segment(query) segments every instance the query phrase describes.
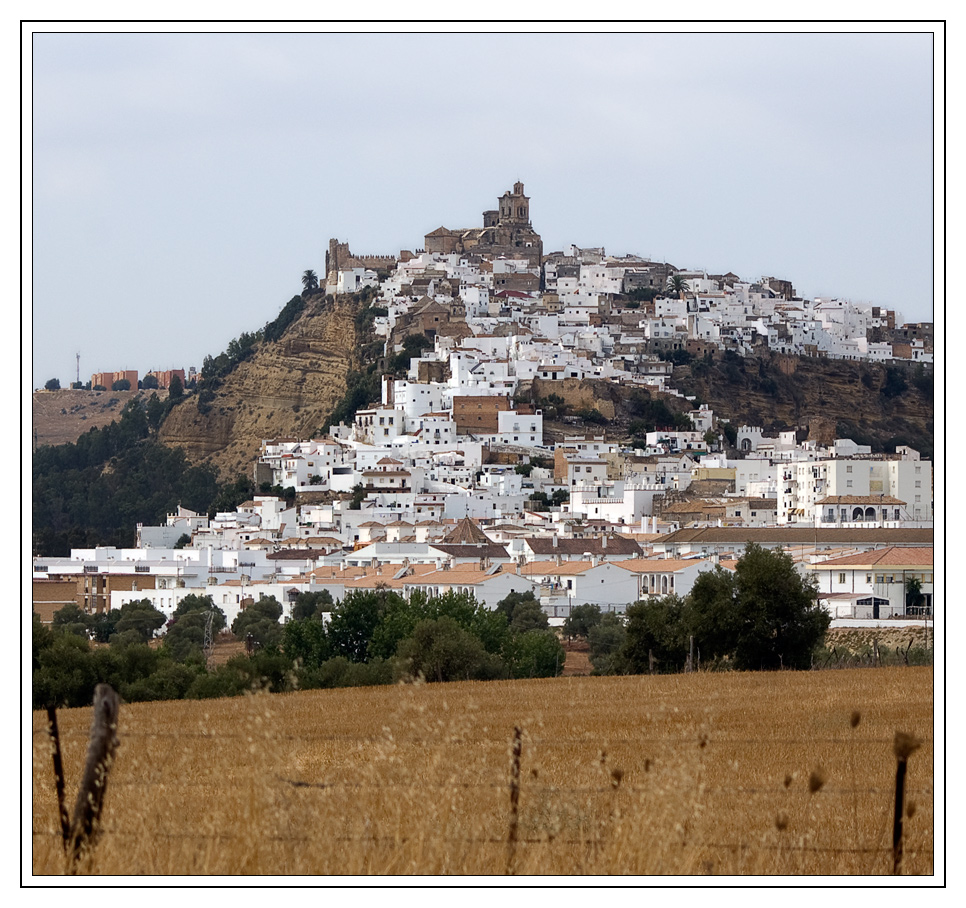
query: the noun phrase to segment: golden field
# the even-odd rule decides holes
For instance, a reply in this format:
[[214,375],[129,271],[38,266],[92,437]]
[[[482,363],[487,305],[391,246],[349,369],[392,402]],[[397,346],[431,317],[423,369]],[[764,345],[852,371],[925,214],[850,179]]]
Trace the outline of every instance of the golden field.
[[[933,874],[933,669],[904,667],[817,672],[735,673],[402,685],[121,706],[118,754],[106,792],[102,835],[86,873],[114,875],[561,875],[891,875],[896,730],[911,733],[924,741],[908,763],[903,875]],[[64,873],[46,714],[33,714],[33,874]],[[91,709],[58,711],[69,805],[79,782],[86,750]],[[511,763],[515,727],[521,730],[518,813],[511,810]]]

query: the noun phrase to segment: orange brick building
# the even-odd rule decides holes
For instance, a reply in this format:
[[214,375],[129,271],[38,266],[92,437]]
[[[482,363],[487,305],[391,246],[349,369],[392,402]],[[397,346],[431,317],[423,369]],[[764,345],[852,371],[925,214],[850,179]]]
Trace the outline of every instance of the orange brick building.
[[107,390],[111,390],[113,383],[117,381],[125,379],[129,381],[131,390],[137,390],[138,386],[138,372],[135,370],[124,370],[111,373],[94,373],[91,377],[91,387],[101,386]]
[[169,389],[172,378],[176,375],[179,377],[183,388],[186,382],[185,373],[183,369],[174,369],[172,370],[148,372],[145,377],[150,376],[154,376],[157,380],[159,389]]

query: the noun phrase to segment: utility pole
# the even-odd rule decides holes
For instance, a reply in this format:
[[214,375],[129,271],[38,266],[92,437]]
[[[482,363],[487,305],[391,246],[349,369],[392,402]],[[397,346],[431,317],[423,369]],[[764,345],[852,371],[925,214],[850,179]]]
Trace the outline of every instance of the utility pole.
[[80,385],[80,375],[79,366],[80,354],[79,351],[76,355],[76,384]]

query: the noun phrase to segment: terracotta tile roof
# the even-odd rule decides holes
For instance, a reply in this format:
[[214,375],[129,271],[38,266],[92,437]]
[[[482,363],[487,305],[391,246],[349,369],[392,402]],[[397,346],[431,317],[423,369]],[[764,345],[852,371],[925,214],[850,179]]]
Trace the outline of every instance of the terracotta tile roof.
[[619,567],[634,573],[660,573],[675,572],[700,563],[703,559],[654,559],[630,559],[614,562],[615,566]]
[[459,522],[454,529],[445,536],[443,541],[452,544],[461,543],[490,544],[491,540],[486,535],[472,519],[464,516]]
[[933,547],[892,546],[818,562],[813,565],[813,569],[821,569],[827,567],[853,566],[860,567],[932,567],[934,562],[934,551]]
[[536,575],[575,575],[585,572],[594,566],[593,561],[565,561],[558,565],[555,561],[536,561],[528,562],[521,567],[522,576],[529,577]]

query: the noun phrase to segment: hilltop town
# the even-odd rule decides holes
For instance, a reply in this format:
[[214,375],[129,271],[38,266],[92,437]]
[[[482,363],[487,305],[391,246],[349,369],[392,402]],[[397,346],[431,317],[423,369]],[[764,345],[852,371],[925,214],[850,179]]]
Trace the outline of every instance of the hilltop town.
[[[326,590],[336,601],[353,589],[394,589],[403,594],[463,591],[492,606],[511,593],[533,593],[552,622],[562,622],[576,605],[593,603],[617,614],[644,597],[688,593],[700,572],[733,564],[748,542],[785,550],[818,584],[820,602],[839,620],[929,616],[933,603],[933,473],[932,462],[908,444],[884,452],[827,428],[821,433],[736,423],[673,383],[674,365],[687,364],[695,380],[717,368],[739,374],[748,360],[776,362],[779,373],[793,375],[796,358],[869,364],[884,368],[885,384],[865,391],[896,398],[910,382],[932,383],[933,325],[904,323],[895,311],[837,299],[800,299],[789,280],[681,270],[666,262],[572,246],[548,254],[530,219],[530,200],[518,181],[473,228],[437,228],[424,236],[424,249],[391,255],[354,255],[346,242],[330,241],[322,277],[308,270],[284,353],[340,379],[339,393],[368,387],[370,398],[302,434],[270,434],[271,423],[244,423],[252,458],[234,451],[259,492],[233,511],[206,514],[179,507],[156,525],[139,525],[134,548],[73,549],[69,557],[34,558],[34,609],[46,620],[67,602],[96,613],[146,598],[169,617],[187,594],[208,594],[229,620],[260,597],[274,596],[289,616],[298,594]],[[220,399],[204,368],[153,373],[147,387],[192,389],[161,429],[168,444],[191,436],[206,456],[226,447],[243,408]],[[92,387],[139,386],[137,373],[97,373]],[[619,442],[606,428],[628,401],[635,402]],[[299,335],[299,318],[325,317],[326,336]],[[276,409],[299,411],[305,397],[285,398],[262,391]],[[766,370],[754,377],[758,394],[776,394],[777,379]],[[326,411],[338,413],[338,393],[326,391]],[[616,399],[600,392],[605,386],[620,389]],[[909,601],[910,579],[922,594]],[[365,347],[352,345],[363,326]]]

